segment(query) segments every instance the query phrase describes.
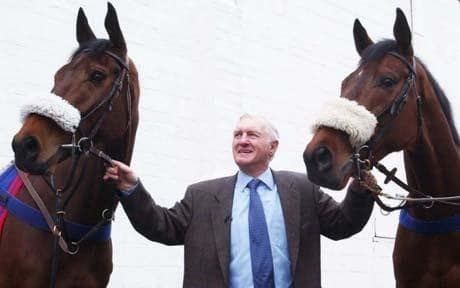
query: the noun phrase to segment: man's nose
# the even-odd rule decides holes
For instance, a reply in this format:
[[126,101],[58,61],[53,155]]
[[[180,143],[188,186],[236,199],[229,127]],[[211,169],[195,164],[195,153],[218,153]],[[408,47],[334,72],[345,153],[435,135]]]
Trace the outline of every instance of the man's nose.
[[250,139],[249,139],[248,135],[243,134],[240,138],[239,136],[238,143],[241,144],[248,144]]

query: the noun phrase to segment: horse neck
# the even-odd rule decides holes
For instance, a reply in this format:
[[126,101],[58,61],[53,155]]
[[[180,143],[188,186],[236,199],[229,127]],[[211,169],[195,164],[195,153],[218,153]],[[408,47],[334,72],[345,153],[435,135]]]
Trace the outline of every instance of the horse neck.
[[[410,186],[427,195],[435,197],[460,195],[460,177],[457,175],[460,170],[460,160],[459,147],[455,142],[445,115],[442,109],[437,96],[429,82],[428,78],[422,78],[420,82],[421,91],[424,101],[422,112],[424,120],[422,128],[423,132],[421,136],[416,143],[404,151],[404,157],[407,179]],[[460,212],[460,207],[449,206],[445,205],[435,205],[435,209],[416,209],[415,214],[431,217],[439,217],[449,215]],[[410,195],[414,197],[420,197],[420,195]]]

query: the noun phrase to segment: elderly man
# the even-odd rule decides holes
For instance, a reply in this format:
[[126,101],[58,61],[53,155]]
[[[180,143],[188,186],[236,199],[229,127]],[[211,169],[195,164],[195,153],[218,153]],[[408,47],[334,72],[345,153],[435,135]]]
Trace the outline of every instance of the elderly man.
[[132,169],[120,162],[107,169],[105,178],[114,180],[120,192],[121,203],[135,229],[150,240],[170,245],[184,245],[184,287],[232,287],[237,288],[258,287],[320,287],[320,235],[335,239],[346,238],[360,231],[367,221],[372,211],[373,203],[371,195],[356,180],[352,183],[343,202],[338,203],[314,185],[309,182],[305,174],[270,169],[269,165],[278,147],[278,133],[272,124],[262,117],[245,114],[239,120],[233,133],[233,158],[239,169],[236,175],[197,183],[189,186],[183,199],[170,209],[157,205],[140,182]]

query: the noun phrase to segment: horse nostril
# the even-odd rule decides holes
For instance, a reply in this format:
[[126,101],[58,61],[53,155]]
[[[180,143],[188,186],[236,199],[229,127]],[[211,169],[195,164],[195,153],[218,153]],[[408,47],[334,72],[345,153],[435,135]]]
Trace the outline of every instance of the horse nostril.
[[313,160],[317,167],[317,171],[320,172],[324,172],[328,170],[332,167],[332,155],[330,151],[325,147],[320,147],[314,151],[313,154]]
[[12,146],[13,150],[17,157],[18,156],[19,156],[24,159],[35,159],[37,156],[39,152],[39,143],[35,137],[31,136],[27,136],[21,141],[13,140],[12,142]]
[[38,141],[34,138],[36,137],[28,136],[30,137],[26,137],[23,141],[23,146],[26,152],[27,151],[29,153],[36,153],[38,150]]

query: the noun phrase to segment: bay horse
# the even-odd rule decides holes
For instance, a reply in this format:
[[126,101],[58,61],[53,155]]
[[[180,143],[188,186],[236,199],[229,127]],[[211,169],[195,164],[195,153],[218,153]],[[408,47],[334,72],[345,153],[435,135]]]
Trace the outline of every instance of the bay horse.
[[337,190],[343,189],[351,177],[360,177],[359,170],[374,167],[387,174],[387,180],[397,181],[394,169],[390,172],[378,162],[391,152],[403,151],[408,193],[406,204],[398,208],[402,208],[394,246],[393,259],[396,287],[444,287],[460,287],[460,210],[458,199],[460,192],[460,171],[459,136],[454,124],[448,99],[425,65],[414,55],[410,28],[403,12],[398,8],[393,30],[395,39],[373,42],[357,18],[353,30],[356,49],[361,58],[358,67],[342,81],[340,98],[326,105],[314,126],[314,134],[303,154],[309,178],[316,184]]
[[106,287],[112,271],[112,246],[110,238],[110,222],[118,201],[114,186],[102,180],[106,165],[110,165],[111,157],[130,164],[138,122],[139,86],[136,67],[127,55],[127,48],[114,7],[109,2],[104,24],[110,39],[98,39],[92,31],[82,8],[78,12],[76,30],[78,47],[68,62],[57,71],[54,77],[54,86],[48,96],[36,98],[22,109],[23,125],[11,141],[15,157],[15,164],[25,184],[14,198],[9,196],[6,207],[12,209],[4,224],[0,242],[0,287]]

